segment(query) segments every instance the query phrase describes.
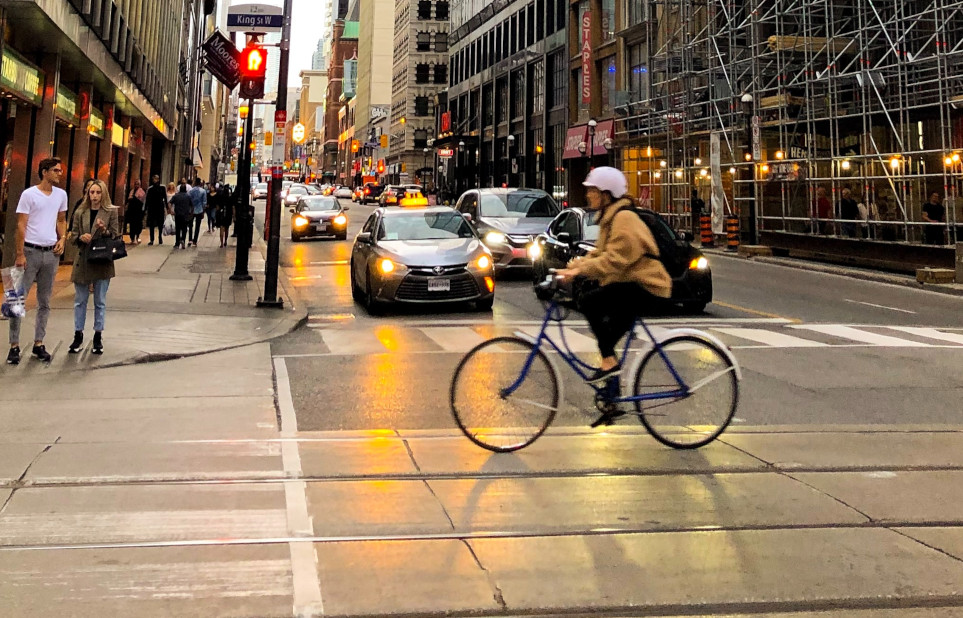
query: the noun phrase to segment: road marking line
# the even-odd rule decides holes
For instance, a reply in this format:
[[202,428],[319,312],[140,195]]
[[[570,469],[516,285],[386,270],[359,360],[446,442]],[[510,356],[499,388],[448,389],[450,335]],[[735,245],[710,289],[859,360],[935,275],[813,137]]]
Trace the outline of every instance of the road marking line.
[[756,310],[738,305],[727,303],[715,300],[711,303],[722,307],[751,314],[773,319],[781,319],[791,323],[801,323],[802,320],[793,318],[789,318],[776,314]]
[[[651,324],[689,326],[693,325],[762,324],[781,325],[799,322],[786,318],[779,317],[773,318],[720,318],[707,316],[705,317],[671,318],[653,318],[645,320],[647,324]],[[542,326],[543,320],[499,320],[441,319],[428,321],[403,321],[399,324],[414,327],[471,326],[488,326],[512,328],[522,326]],[[588,323],[583,319],[572,318],[564,321],[567,327],[587,327]]]
[[328,265],[348,265],[350,261],[346,260],[337,260],[333,261],[325,261],[309,262],[309,265],[323,265],[321,266]]
[[892,307],[871,303],[849,299],[843,299],[847,302],[856,304],[860,304],[876,308],[884,309],[914,315],[918,312],[898,308]]
[[895,330],[921,337],[963,344],[963,334],[945,333],[933,328],[905,327],[890,326],[889,329]]
[[846,326],[834,325],[795,325],[790,328],[812,331],[836,337],[880,346],[893,347],[931,347],[930,344],[922,343],[860,330]]
[[466,352],[483,342],[486,339],[470,327],[422,327],[419,330],[435,343],[447,351],[454,352]]
[[[320,589],[320,581],[316,550],[313,541],[290,541],[288,545],[291,558],[295,617],[317,616],[323,614],[323,602]],[[306,483],[302,481],[284,483],[288,531],[293,536],[311,538],[314,534],[313,524],[308,508],[306,494]],[[297,421],[286,363],[283,358],[273,358],[277,387],[277,393],[281,419],[281,437],[293,437],[297,435]],[[300,478],[302,471],[298,441],[289,439],[282,441],[282,460],[285,476],[289,478]]]
[[828,344],[809,340],[776,332],[757,329],[735,328],[713,328],[714,331],[755,342],[766,344],[773,347],[790,348],[824,347],[828,347]]
[[332,328],[313,330],[320,334],[324,343],[333,354],[342,355],[373,354],[383,353],[387,351],[384,345],[372,331],[358,329],[346,330]]

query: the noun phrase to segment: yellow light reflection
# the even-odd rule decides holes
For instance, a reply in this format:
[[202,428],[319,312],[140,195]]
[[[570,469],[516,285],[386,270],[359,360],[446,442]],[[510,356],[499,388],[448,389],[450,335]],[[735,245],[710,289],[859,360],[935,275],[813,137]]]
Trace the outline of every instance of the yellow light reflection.
[[383,325],[375,329],[375,336],[385,347],[388,351],[393,352],[399,351],[401,335],[398,328],[393,326]]

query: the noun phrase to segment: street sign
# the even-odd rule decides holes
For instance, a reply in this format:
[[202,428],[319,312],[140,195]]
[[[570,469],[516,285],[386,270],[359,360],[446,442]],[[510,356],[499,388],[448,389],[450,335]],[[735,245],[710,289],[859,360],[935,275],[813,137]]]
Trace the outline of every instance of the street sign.
[[205,59],[208,71],[220,82],[226,86],[229,90],[233,90],[240,82],[240,71],[239,52],[231,40],[216,29],[202,46],[205,53]]
[[241,4],[228,7],[228,32],[258,33],[281,32],[283,24],[283,12],[281,7],[264,4]]
[[752,116],[752,156],[755,161],[759,161],[762,159],[761,142],[761,118],[757,115]]
[[273,146],[272,157],[276,160],[282,160],[285,158],[286,150],[286,122],[281,122],[275,121],[275,134]]
[[305,126],[300,123],[296,123],[292,129],[292,135],[293,141],[297,144],[302,144],[305,140],[306,135],[305,130]]

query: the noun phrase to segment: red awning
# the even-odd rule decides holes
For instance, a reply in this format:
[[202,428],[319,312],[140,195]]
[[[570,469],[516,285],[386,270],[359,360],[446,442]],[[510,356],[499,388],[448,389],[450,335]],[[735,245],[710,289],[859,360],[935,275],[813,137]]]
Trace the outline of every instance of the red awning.
[[614,120],[605,120],[607,121],[602,121],[597,124],[594,137],[594,156],[604,155],[608,153],[604,145],[604,141],[611,138],[614,142]]
[[579,150],[579,144],[583,142],[587,143],[587,125],[579,125],[581,126],[572,127],[568,129],[563,155],[563,159],[579,158],[585,155]]

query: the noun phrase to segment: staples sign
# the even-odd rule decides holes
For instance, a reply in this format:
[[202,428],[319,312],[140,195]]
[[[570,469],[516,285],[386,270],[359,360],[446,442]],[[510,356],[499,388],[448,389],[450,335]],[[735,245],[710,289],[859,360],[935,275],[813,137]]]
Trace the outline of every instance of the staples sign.
[[591,13],[587,11],[583,14],[582,21],[581,51],[582,63],[582,76],[581,81],[582,103],[587,105],[591,103],[591,67],[592,59],[591,36]]

